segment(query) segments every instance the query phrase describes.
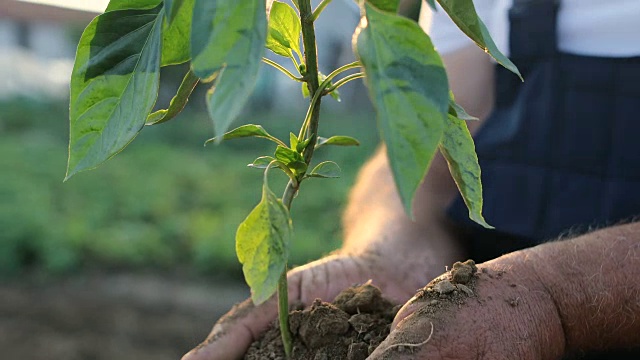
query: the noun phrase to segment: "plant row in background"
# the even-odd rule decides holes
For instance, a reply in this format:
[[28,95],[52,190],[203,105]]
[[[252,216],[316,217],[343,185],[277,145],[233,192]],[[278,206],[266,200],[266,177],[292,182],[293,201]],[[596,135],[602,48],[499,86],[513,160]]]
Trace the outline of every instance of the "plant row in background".
[[[0,277],[14,276],[31,270],[54,275],[75,273],[85,270],[181,269],[196,274],[240,274],[233,239],[238,224],[259,195],[261,179],[246,168],[256,151],[263,151],[267,144],[260,142],[228,144],[220,147],[202,147],[209,127],[204,114],[191,113],[175,123],[153,128],[116,161],[108,164],[102,169],[71,180],[68,185],[61,182],[67,149],[68,129],[64,122],[67,115],[66,104],[16,99],[0,103],[0,169],[0,273]],[[342,180],[322,184],[318,182],[309,184],[307,196],[298,202],[300,212],[295,215],[298,235],[308,241],[293,243],[291,264],[302,264],[334,249],[340,245],[339,214],[334,209],[340,207],[356,172],[345,170]],[[364,113],[359,115],[335,114],[326,125],[329,130],[344,121],[340,128],[348,133],[358,133],[368,144],[349,152],[329,150],[329,155],[344,163],[361,164],[378,141],[372,128],[373,114]],[[277,134],[285,134],[291,115],[275,113],[249,115],[268,125]],[[237,191],[237,183],[245,184],[245,191]],[[316,220],[326,225],[320,228],[312,227]],[[321,192],[330,188],[330,196]],[[274,178],[274,185],[283,182]]]

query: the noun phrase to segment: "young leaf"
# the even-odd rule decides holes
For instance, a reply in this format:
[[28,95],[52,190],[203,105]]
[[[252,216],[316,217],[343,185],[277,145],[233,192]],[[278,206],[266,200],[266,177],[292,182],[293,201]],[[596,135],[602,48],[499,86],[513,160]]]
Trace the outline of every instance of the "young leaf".
[[288,166],[291,171],[296,175],[300,175],[305,173],[308,167],[306,163],[303,161],[294,161],[290,163],[289,162]]
[[295,10],[288,4],[274,0],[269,17],[269,31],[266,43],[266,47],[273,52],[284,57],[292,57],[292,51],[295,51],[299,58],[302,58],[300,46],[301,26],[300,20]]
[[159,110],[153,113],[148,116],[145,125],[155,125],[163,123],[173,119],[183,110],[188,102],[189,98],[195,87],[199,81],[199,79],[190,69],[186,74],[176,94],[171,101],[168,109],[164,110]]
[[231,123],[241,112],[254,87],[266,40],[267,26],[265,0],[244,1],[230,0],[195,0],[192,24],[191,49],[192,57],[192,67],[197,76],[210,81],[215,75],[215,84],[207,95],[207,103],[210,116],[214,123],[215,135],[224,134]]
[[485,25],[477,14],[472,0],[437,0],[444,10],[461,30],[482,49],[490,55],[500,64],[523,79],[516,66],[503,54],[499,50],[490,35]]
[[195,0],[175,0],[165,1],[165,11],[172,7],[172,17],[167,13],[167,18],[163,26],[163,35],[162,66],[174,65],[186,62],[191,59],[190,46],[190,42],[193,12]]
[[302,154],[309,144],[311,140],[311,138],[309,138],[303,141],[297,143],[295,150],[299,153]]
[[215,138],[210,139],[205,142],[205,145],[211,142],[225,140],[248,137],[255,137],[264,138],[272,141],[280,145],[284,146],[285,144],[280,140],[269,134],[261,125],[248,124],[239,127],[228,132],[223,135],[221,139]]
[[266,169],[274,160],[275,162],[275,158],[268,156],[261,156],[263,157],[259,157],[253,161],[253,163],[246,165],[249,167],[260,169]]
[[71,80],[70,111],[70,137],[67,179],[78,172],[95,167],[116,154],[132,141],[145,124],[147,116],[152,109],[158,93],[161,43],[162,5],[149,9],[130,9],[109,11],[95,18],[84,31],[79,44]]
[[310,95],[307,83],[306,82],[302,82],[304,83],[301,83],[301,90],[303,98],[308,98]]
[[440,57],[433,47],[430,39],[416,23],[394,14],[379,11],[374,7],[365,2],[365,18],[356,32],[356,51],[365,71],[370,95],[377,111],[379,129],[386,144],[392,170],[403,203],[408,214],[411,214],[412,198],[425,175],[443,134],[445,117],[449,106],[449,93],[447,77]]
[[279,278],[285,269],[288,256],[289,243],[292,232],[292,224],[288,210],[269,188],[265,180],[263,187],[262,198],[260,202],[240,225],[236,234],[236,250],[238,258],[243,267],[243,272],[247,283],[251,289],[251,297],[255,305],[261,304],[273,295],[276,291]]
[[316,166],[306,177],[330,178],[339,178],[341,173],[341,169],[335,162],[329,161],[324,161]]
[[346,146],[359,146],[360,144],[358,140],[352,137],[346,136],[333,136],[329,138],[318,137],[316,145],[316,149],[320,147],[325,145]]
[[492,228],[484,219],[482,213],[483,200],[482,195],[482,187],[480,173],[480,168],[475,150],[474,143],[466,124],[464,121],[453,116],[449,115],[448,120],[440,146],[440,150],[449,165],[450,172],[469,210],[469,217],[477,223],[487,228]]
[[302,155],[295,151],[291,149],[284,146],[279,145],[276,149],[275,154],[275,158],[288,166],[292,163],[298,161],[304,162]]
[[290,148],[293,149],[297,149],[299,141],[297,135],[296,135],[291,132],[290,135]]

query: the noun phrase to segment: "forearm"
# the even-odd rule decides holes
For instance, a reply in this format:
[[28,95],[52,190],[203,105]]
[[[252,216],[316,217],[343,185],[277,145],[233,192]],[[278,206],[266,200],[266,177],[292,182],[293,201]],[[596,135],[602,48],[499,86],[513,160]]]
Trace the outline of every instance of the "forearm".
[[[414,222],[407,216],[400,201],[383,146],[360,172],[357,183],[352,192],[344,216],[344,238],[343,253],[368,253],[388,258],[392,256],[421,271],[415,271],[410,275],[416,289],[422,286],[444,270],[445,265],[463,257],[455,232],[446,219],[445,210],[457,190],[447,174],[441,174],[447,171],[446,166],[436,165],[440,160],[435,160],[425,182],[419,189],[414,202]],[[438,187],[441,191],[431,192]]]
[[640,346],[640,222],[608,228],[569,240],[545,244],[525,251],[529,254],[530,263],[556,304],[565,335],[567,352],[619,349]]

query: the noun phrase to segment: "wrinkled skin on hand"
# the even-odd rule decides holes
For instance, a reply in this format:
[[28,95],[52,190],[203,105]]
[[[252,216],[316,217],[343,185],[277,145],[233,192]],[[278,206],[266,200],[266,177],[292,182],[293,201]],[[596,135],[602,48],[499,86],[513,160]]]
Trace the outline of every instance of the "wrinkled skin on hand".
[[[565,339],[561,321],[552,298],[531,268],[523,266],[521,261],[504,257],[478,266],[480,270],[470,285],[475,293],[465,298],[463,304],[450,303],[435,310],[429,307],[433,299],[414,297],[399,311],[393,324],[391,333],[369,358],[373,360],[388,359],[470,360],[477,359],[505,360],[509,359],[530,360],[549,360],[562,358],[565,350]],[[447,304],[447,298],[439,298],[438,303]],[[450,274],[442,275],[450,280]]]
[[[385,297],[397,304],[404,303],[414,294],[417,286],[398,274],[402,274],[397,265],[392,270],[376,255],[333,255],[290,271],[288,275],[290,304],[301,303],[308,306],[317,298],[330,301],[344,289],[355,284],[362,284],[371,279],[373,284],[380,287]],[[263,333],[277,316],[276,296],[256,308],[249,299],[237,305],[217,322],[209,336],[204,342],[184,356],[182,360],[223,360],[241,359],[249,345]]]

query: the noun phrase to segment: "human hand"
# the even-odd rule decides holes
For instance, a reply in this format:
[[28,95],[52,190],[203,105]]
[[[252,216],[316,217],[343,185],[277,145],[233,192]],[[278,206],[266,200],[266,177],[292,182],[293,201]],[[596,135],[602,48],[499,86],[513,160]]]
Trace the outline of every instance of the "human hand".
[[[329,302],[344,289],[358,283],[364,283],[371,279],[373,284],[381,288],[384,295],[393,302],[401,304],[409,299],[418,287],[404,276],[401,264],[389,264],[376,254],[364,255],[333,255],[290,271],[288,275],[290,304],[301,303],[309,306],[317,297]],[[181,360],[225,360],[242,358],[249,345],[263,333],[277,316],[277,306],[275,297],[262,304],[254,307],[250,299],[243,302],[232,309],[216,323],[211,333],[204,342],[184,356]]]
[[370,355],[369,360],[392,359],[445,359],[449,360],[480,359],[500,360],[505,359],[560,359],[566,347],[562,323],[554,302],[532,268],[526,265],[527,259],[516,253],[479,265],[479,270],[468,284],[461,286],[451,278],[456,269],[437,278],[415,296],[399,311],[393,324],[391,335]]

